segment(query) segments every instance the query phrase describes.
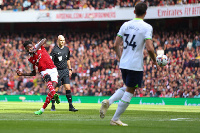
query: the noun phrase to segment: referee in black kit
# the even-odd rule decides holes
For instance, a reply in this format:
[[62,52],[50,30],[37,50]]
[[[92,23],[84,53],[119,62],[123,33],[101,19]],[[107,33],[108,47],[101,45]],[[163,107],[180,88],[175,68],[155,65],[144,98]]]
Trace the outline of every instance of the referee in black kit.
[[[59,88],[61,85],[62,84],[66,90],[66,96],[68,100],[69,106],[69,111],[75,111],[73,112],[79,111],[73,107],[72,103],[72,99],[70,87],[70,82],[69,78],[72,74],[72,71],[70,61],[70,53],[69,48],[65,46],[65,39],[63,35],[59,35],[58,38],[58,45],[55,45],[53,49],[50,54],[51,57],[54,63],[57,68],[59,76],[58,79],[58,84],[55,90],[57,92]],[[52,105],[51,110],[54,111],[55,111],[55,104],[54,106],[55,101],[56,100],[52,99]]]

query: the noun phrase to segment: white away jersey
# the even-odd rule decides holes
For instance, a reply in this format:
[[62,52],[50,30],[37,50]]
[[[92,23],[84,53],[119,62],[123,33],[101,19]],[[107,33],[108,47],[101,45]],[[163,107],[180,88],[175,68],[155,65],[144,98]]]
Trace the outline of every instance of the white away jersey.
[[152,34],[153,30],[152,26],[148,24],[141,19],[136,18],[132,20],[124,23],[121,27],[117,35],[123,38],[123,50],[122,55],[120,61],[120,68],[125,69],[137,71],[143,71],[143,52],[145,45],[145,40],[148,39],[152,39]]

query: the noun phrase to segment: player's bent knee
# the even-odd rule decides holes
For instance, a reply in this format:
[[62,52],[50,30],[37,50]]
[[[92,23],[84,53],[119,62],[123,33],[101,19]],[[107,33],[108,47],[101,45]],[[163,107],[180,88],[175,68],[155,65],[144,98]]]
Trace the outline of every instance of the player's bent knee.
[[134,94],[135,90],[137,87],[127,87],[126,91],[131,93]]
[[65,88],[65,90],[71,90],[70,87],[66,87],[68,88]]
[[64,84],[65,90],[70,90],[71,86],[70,88],[70,84]]
[[51,78],[49,74],[45,75],[44,78],[45,82],[47,82],[51,81]]
[[59,87],[55,87],[55,92],[58,92]]

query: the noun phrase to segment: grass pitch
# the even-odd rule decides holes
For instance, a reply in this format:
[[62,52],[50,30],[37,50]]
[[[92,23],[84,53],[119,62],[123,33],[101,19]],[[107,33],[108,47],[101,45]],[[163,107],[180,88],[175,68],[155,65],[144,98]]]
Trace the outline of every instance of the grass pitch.
[[121,117],[122,122],[129,124],[129,127],[110,126],[109,123],[118,105],[116,104],[111,105],[104,119],[100,119],[99,114],[99,109],[102,104],[74,104],[79,111],[77,112],[68,112],[68,104],[62,103],[56,106],[56,111],[52,112],[49,105],[45,111],[41,116],[34,115],[34,111],[39,110],[42,106],[43,103],[34,103],[12,102],[0,102],[0,133],[60,133],[156,133],[200,133],[200,107],[196,106],[182,106],[142,105],[130,105],[123,115]]

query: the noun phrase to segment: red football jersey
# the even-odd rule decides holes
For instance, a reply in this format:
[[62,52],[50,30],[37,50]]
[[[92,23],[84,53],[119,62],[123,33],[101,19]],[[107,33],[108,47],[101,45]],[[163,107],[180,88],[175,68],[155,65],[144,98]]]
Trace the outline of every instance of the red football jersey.
[[44,71],[47,69],[51,69],[56,67],[53,62],[46,50],[42,45],[41,47],[37,52],[32,55],[31,56],[28,60],[32,65],[33,63],[33,68],[34,70],[36,65],[38,68],[38,70],[39,72]]

